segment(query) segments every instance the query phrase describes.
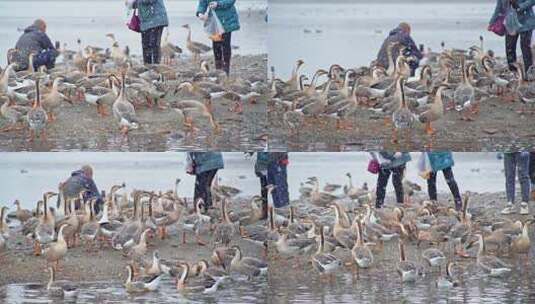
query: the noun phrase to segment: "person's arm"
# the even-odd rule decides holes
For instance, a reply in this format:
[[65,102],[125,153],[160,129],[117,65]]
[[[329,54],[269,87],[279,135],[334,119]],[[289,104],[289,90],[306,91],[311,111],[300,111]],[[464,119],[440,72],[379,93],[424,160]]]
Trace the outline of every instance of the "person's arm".
[[217,8],[226,9],[230,8],[235,4],[236,0],[217,0]]
[[404,40],[404,45],[410,49],[410,54],[413,55],[419,59],[422,59],[423,57],[422,53],[420,51],[416,45],[414,41],[411,37],[407,35],[407,36]]
[[493,24],[501,14],[501,1],[496,1],[496,4],[494,12],[489,22],[489,25]]
[[100,193],[95,183],[92,179],[87,178],[84,186],[90,193],[90,197],[95,197],[100,199],[101,197]]
[[200,0],[198,4],[196,15],[197,17],[201,14],[205,14],[208,8],[208,0]]
[[40,33],[40,42],[39,40],[40,45],[43,49],[50,50],[55,50],[55,48],[51,41],[46,33]]

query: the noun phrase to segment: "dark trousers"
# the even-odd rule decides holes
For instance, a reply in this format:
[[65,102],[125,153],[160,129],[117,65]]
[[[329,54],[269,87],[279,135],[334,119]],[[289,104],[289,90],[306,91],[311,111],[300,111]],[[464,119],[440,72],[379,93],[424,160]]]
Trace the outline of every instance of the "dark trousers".
[[532,64],[531,41],[532,31],[522,32],[514,36],[510,35],[506,35],[505,41],[506,45],[506,50],[507,60],[509,67],[510,71],[516,71],[516,68],[512,64],[516,62],[516,47],[519,35],[520,37],[520,45],[523,57],[525,71],[527,71]]
[[[442,172],[447,183],[454,198],[456,209],[460,209],[462,202],[458,186],[454,178],[453,172],[451,167],[445,169],[443,169]],[[430,199],[436,201],[437,199],[437,193],[436,182],[437,172],[431,172],[428,180],[427,181],[428,193]]]
[[46,66],[47,69],[52,69],[53,67],[54,69],[57,52],[56,50],[46,50],[39,53],[33,57],[33,64],[34,70],[39,70],[37,69],[41,66]]
[[212,182],[218,170],[214,169],[200,173],[196,175],[194,195],[194,202],[196,203],[200,197],[202,198],[205,204],[205,209],[206,209],[212,206],[212,201],[211,188]]
[[142,39],[143,59],[145,64],[159,64],[161,56],[161,38],[163,30],[163,27],[155,27],[142,32]]
[[529,170],[531,185],[532,183],[532,191],[534,191],[535,189],[533,186],[534,184],[535,186],[535,152],[530,152]]
[[213,51],[216,69],[223,69],[228,76],[230,71],[231,51],[231,32],[227,32],[222,34],[222,41],[213,41]]
[[257,173],[258,178],[259,176],[260,181],[261,193],[262,201],[264,205],[267,205],[267,198],[268,192],[266,188],[266,187],[268,184],[267,176],[260,173]]
[[273,202],[275,208],[280,208],[289,205],[289,195],[287,179],[287,166],[273,162],[268,165],[267,183],[271,184],[276,186],[272,193]]
[[405,165],[404,165],[389,169],[381,168],[379,171],[377,184],[376,195],[376,208],[380,208],[383,206],[386,192],[386,187],[390,176],[392,173],[392,180],[395,190],[397,203],[403,204],[403,189],[402,182],[403,174],[405,169]]

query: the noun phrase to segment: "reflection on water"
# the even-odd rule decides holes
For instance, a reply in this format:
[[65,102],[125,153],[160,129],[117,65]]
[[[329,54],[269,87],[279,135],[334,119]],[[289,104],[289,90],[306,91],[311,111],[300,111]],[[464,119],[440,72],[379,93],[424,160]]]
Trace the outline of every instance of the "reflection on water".
[[402,21],[409,22],[412,26],[412,35],[417,44],[422,43],[435,50],[439,50],[441,41],[445,41],[447,47],[465,48],[478,43],[478,36],[483,35],[486,40],[486,47],[495,50],[497,54],[504,54],[504,43],[502,38],[485,31],[494,8],[495,1],[477,2],[468,1],[451,4],[446,1],[427,3],[423,1],[413,1],[405,0],[384,2],[380,1],[357,1],[340,4],[299,1],[300,4],[282,2],[270,3],[269,10],[270,23],[268,35],[268,42],[270,66],[274,66],[278,77],[288,78],[294,63],[298,58],[304,59],[303,73],[310,75],[318,68],[324,68],[335,63],[348,67],[367,65],[374,59],[383,40],[391,29]]
[[[220,289],[214,294],[187,294],[183,295],[177,292],[174,284],[174,280],[166,279],[162,280],[158,291],[139,295],[131,295],[126,292],[121,282],[116,281],[108,282],[92,282],[84,283],[79,286],[79,294],[77,299],[72,302],[79,303],[237,303],[265,303],[267,290],[266,289],[266,278],[259,278],[255,280],[246,282],[240,279],[227,281],[222,284]],[[36,284],[10,284],[0,289],[0,301],[7,303],[63,303],[63,301],[49,297],[46,290],[46,285]]]

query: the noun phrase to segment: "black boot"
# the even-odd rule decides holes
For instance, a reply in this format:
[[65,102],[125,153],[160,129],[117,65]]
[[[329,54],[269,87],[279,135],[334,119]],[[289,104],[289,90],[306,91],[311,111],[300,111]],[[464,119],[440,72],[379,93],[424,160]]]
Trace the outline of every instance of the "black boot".
[[230,72],[230,63],[224,62],[223,65],[223,69],[227,76],[229,76]]
[[263,220],[267,219],[268,215],[268,206],[266,202],[263,202],[262,205],[262,215],[261,219]]
[[223,68],[223,61],[221,60],[215,60],[215,69],[220,70],[224,69]]

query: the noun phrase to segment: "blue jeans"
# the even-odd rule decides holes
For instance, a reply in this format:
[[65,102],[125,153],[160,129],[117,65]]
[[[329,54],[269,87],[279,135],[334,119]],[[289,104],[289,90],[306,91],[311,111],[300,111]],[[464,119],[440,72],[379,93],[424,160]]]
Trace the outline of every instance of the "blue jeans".
[[57,51],[55,50],[46,50],[41,52],[34,56],[33,60],[33,64],[34,70],[39,70],[37,69],[41,66],[46,66],[47,69],[51,69],[54,68],[55,64],[56,57]]
[[518,170],[518,177],[520,184],[521,188],[522,202],[529,202],[530,187],[529,166],[529,152],[509,152],[504,154],[504,165],[506,181],[506,190],[507,198],[508,202],[514,203],[515,199],[515,191],[516,173]]
[[268,167],[268,172],[267,177],[268,183],[276,186],[272,193],[272,196],[275,208],[280,208],[289,205],[289,196],[287,178],[287,170],[286,165],[281,165],[277,163],[270,163]]

